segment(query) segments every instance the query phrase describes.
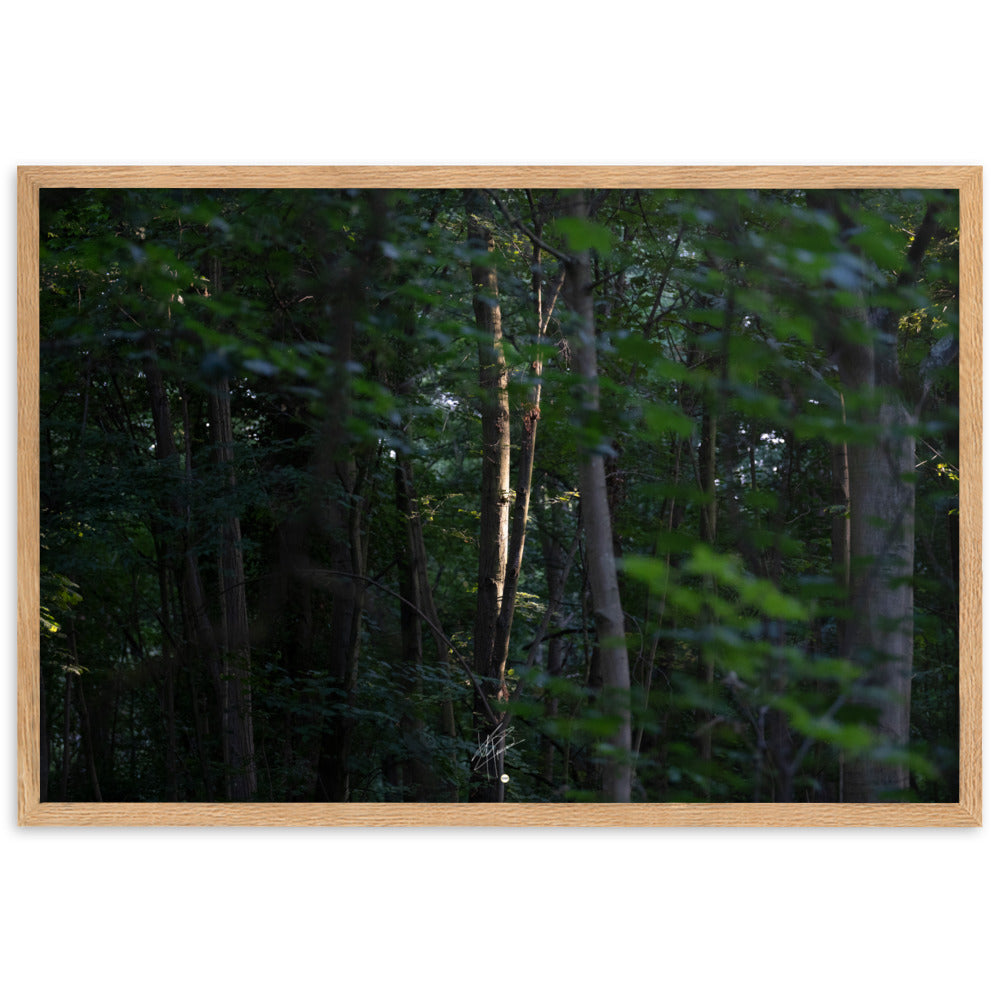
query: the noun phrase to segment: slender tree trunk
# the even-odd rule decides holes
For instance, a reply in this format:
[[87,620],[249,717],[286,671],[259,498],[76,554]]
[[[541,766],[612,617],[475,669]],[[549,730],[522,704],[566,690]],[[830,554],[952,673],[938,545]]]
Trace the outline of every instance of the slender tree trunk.
[[[469,212],[468,241],[475,256],[472,264],[473,308],[479,335],[479,378],[482,436],[482,463],[477,607],[474,628],[474,672],[488,682],[487,689],[503,701],[507,695],[502,675],[495,674],[496,662],[494,655],[508,556],[510,495],[510,419],[507,388],[508,376],[503,347],[503,335],[496,268],[492,262],[484,259],[495,250],[492,232]],[[488,778],[478,780],[479,774],[474,775],[470,798],[482,801],[503,801],[503,784],[498,780],[503,768],[502,747],[490,766]],[[491,730],[475,707],[474,716],[480,740],[485,738]]]
[[[508,378],[503,346],[503,337],[496,267],[477,263],[472,268],[475,319],[480,333],[479,356],[479,384],[481,393],[482,459],[480,556],[475,639],[476,648],[475,661],[477,670],[488,677],[496,635],[508,554],[510,491],[510,419],[507,388]],[[475,251],[493,253],[495,240],[489,230],[470,220],[469,239]]]
[[[836,621],[837,639],[836,656],[844,658],[849,657],[848,640],[848,620],[850,612],[850,595],[851,573],[850,557],[851,533],[850,507],[851,497],[848,449],[846,443],[835,443],[831,449],[832,482],[831,487],[831,558],[833,577],[838,587],[841,598]],[[838,755],[838,801],[844,802],[844,754],[841,750]],[[841,417],[846,424],[843,395],[841,395]]]
[[[701,508],[699,534],[700,541],[709,546],[715,547],[717,535],[717,505],[716,466],[718,419],[716,404],[717,396],[714,390],[706,389],[703,399],[702,427],[698,453],[698,470]],[[709,761],[712,755],[712,731],[716,714],[710,707],[700,714],[700,724],[698,730],[699,751],[702,760]],[[699,646],[699,663],[706,696],[712,698],[715,684],[715,653],[703,642]],[[702,624],[706,627],[714,623],[714,615],[706,608],[702,615]],[[703,583],[707,590],[715,590],[715,580],[708,579]]]
[[99,802],[103,801],[97,770],[94,749],[94,741],[91,728],[89,711],[81,679],[78,675],[74,680],[80,705],[80,716],[87,770],[91,782],[93,801]]
[[[206,599],[195,552],[185,537],[186,532],[180,526],[186,522],[184,499],[170,478],[177,469],[180,456],[174,438],[174,430],[169,401],[159,366],[154,357],[146,357],[144,369],[149,387],[157,457],[165,472],[166,516],[171,523],[169,548],[178,576],[186,643],[194,652],[196,661],[206,667],[216,696],[219,723],[222,733],[223,763],[227,771],[229,742],[226,738],[226,693],[223,681],[223,670],[216,636],[208,611]],[[186,447],[190,448],[190,434],[186,433]]]
[[[451,652],[439,619],[429,577],[427,553],[424,540],[422,523],[416,501],[412,466],[409,461],[400,457],[397,466],[398,483],[402,496],[401,502],[406,518],[409,561],[412,568],[415,593],[414,601],[420,613],[430,626],[435,645],[436,661],[448,668],[451,664]],[[443,698],[440,703],[440,724],[445,735],[453,739],[457,736],[454,709],[451,698]],[[436,797],[457,801],[458,785],[454,782],[445,782],[435,792]],[[416,627],[420,627],[419,616],[415,613]]]
[[716,395],[714,390],[706,390],[703,403],[702,425],[698,456],[701,494],[700,539],[710,544],[714,544],[717,536],[717,474],[716,470],[717,460],[718,414],[715,402]]
[[[849,515],[851,495],[848,452],[846,442],[832,445],[831,530],[832,568],[835,581],[846,598],[849,593],[851,574],[850,564],[851,522]],[[847,624],[846,615],[841,615],[837,620],[838,656],[846,656]],[[840,402],[843,409],[843,395]]]
[[176,711],[176,683],[177,671],[175,642],[170,625],[172,619],[170,603],[169,569],[166,563],[162,532],[155,524],[152,531],[156,561],[160,603],[160,625],[164,672],[163,712],[166,741],[166,765],[168,801],[179,801]]
[[[703,395],[702,430],[699,451],[699,482],[702,498],[700,540],[714,549],[718,536],[718,483],[720,476],[718,457],[720,437],[724,448],[732,448],[736,431],[732,417],[727,411],[729,344],[734,322],[734,276],[727,275],[728,286],[721,348],[706,351],[706,364],[715,377],[706,385]],[[706,698],[714,699],[716,692],[715,673],[716,659],[715,652],[703,643],[700,648],[699,655]],[[700,730],[700,750],[702,759],[707,762],[712,758],[713,730],[717,717],[711,708],[705,713]],[[711,628],[717,623],[715,614],[706,604],[702,624]],[[731,219],[724,236],[732,242],[739,238]],[[714,593],[717,585],[713,578],[705,583]]]
[[71,730],[71,685],[72,673],[64,668],[63,673],[64,686],[63,693],[63,718],[62,749],[59,794],[60,801],[66,801],[68,794],[68,785],[71,757],[70,752]]
[[[569,551],[564,549],[555,533],[542,530],[541,545],[545,564],[548,595],[546,611],[538,633],[529,651],[528,668],[532,667],[537,648],[549,630],[556,626],[555,634],[548,636],[546,646],[546,671],[549,677],[558,677],[562,675],[565,658],[565,644],[558,628],[561,623],[558,618],[561,608],[570,565],[572,544]],[[554,783],[555,752],[557,745],[554,741],[548,741],[545,747],[543,758],[543,778],[550,784]],[[554,719],[558,716],[559,701],[556,695],[546,698],[545,718]]]
[[[326,398],[327,413],[315,462],[318,482],[342,491],[344,503],[330,503],[318,495],[313,498],[315,517],[327,537],[332,582],[327,591],[331,600],[329,673],[340,700],[339,712],[326,718],[320,743],[316,787],[317,797],[329,801],[348,801],[351,794],[350,756],[356,718],[354,711],[361,649],[364,584],[367,566],[366,525],[369,506],[368,488],[376,451],[370,440],[361,445],[351,440],[349,427],[352,410],[352,367],[357,364],[356,323],[366,307],[365,291],[385,228],[385,193],[374,189],[365,195],[369,216],[367,229],[355,253],[343,256],[327,255],[318,294],[324,299],[332,317],[331,360],[338,371]],[[325,232],[316,238],[322,242],[328,237]]]
[[[642,686],[644,711],[648,709],[667,601],[666,590],[657,595],[650,589],[648,593],[643,631],[646,638],[637,667],[637,681]],[[675,515],[678,513],[674,495],[680,480],[681,459],[684,444],[676,433],[673,437],[672,448],[674,460],[669,501],[664,501],[658,522],[660,526],[654,543],[653,556],[663,560],[667,575],[672,572],[672,555],[663,548],[663,534],[676,531]],[[633,735],[633,749],[637,754],[640,750],[645,729],[641,724]]]
[[364,597],[363,582],[367,568],[362,528],[368,505],[366,497],[368,467],[365,461],[356,462],[352,459],[336,464],[336,476],[351,499],[346,524],[340,510],[329,512],[332,539],[331,562],[333,577],[329,591],[332,595],[331,624],[330,675],[340,694],[342,710],[338,716],[327,721],[321,743],[317,786],[320,797],[328,801],[348,801],[351,795],[350,754],[355,721],[352,710],[355,704],[360,659],[362,618]]
[[399,514],[405,544],[400,547],[398,562],[399,592],[402,599],[400,603],[400,629],[403,661],[418,665],[423,662],[422,622],[418,612],[420,597],[412,521],[417,512],[411,508],[411,498],[403,458],[397,454],[394,471],[396,508]]
[[[404,544],[400,547],[398,560],[400,625],[402,661],[412,673],[407,679],[408,689],[414,698],[422,697],[424,690],[420,669],[424,661],[422,607],[419,562],[427,557],[422,551],[422,534],[416,504],[404,459],[397,454],[394,472],[396,505],[404,535]],[[400,782],[405,786],[407,797],[415,801],[436,801],[442,797],[427,746],[425,723],[419,716],[404,708],[399,722],[406,755],[400,763]]]
[[[220,526],[218,570],[224,658],[223,693],[224,735],[227,745],[228,772],[227,777],[228,795],[234,801],[249,801],[255,796],[257,787],[250,673],[250,640],[240,520],[235,513],[223,517]],[[230,506],[234,504],[236,482],[233,461],[234,456],[230,396],[228,379],[221,379],[210,397],[210,426],[215,460],[223,475]]]
[[96,765],[92,732],[90,722],[90,716],[83,687],[77,649],[75,622],[70,618],[68,637],[71,658],[74,669],[67,673],[67,679],[75,686],[79,704],[78,716],[80,720],[84,756],[93,794],[93,801],[102,802],[102,798]]
[[[614,752],[604,764],[602,777],[603,795],[608,801],[627,802],[631,797],[631,744],[630,674],[623,613],[619,590],[604,459],[601,451],[591,447],[581,450],[579,458],[580,489],[587,557],[587,565],[596,626],[603,690],[617,721],[617,729],[610,741]],[[574,368],[583,383],[582,410],[596,418],[600,410],[597,349],[589,252],[578,252],[571,255],[567,268],[567,300],[576,315],[576,333],[573,346]],[[577,218],[587,219],[587,211],[583,191],[570,194],[570,209]]]
[[48,790],[51,746],[48,723],[47,697],[45,675],[45,670],[40,663],[39,673],[40,740],[40,802],[46,802],[49,798]]
[[537,431],[541,413],[542,366],[541,345],[556,300],[560,292],[564,278],[562,271],[549,292],[548,302],[543,304],[541,280],[541,252],[536,246],[533,259],[533,288],[537,310],[536,355],[531,367],[533,381],[528,394],[528,399],[519,414],[522,426],[514,507],[510,520],[509,547],[499,616],[494,644],[491,676],[504,677],[509,650],[518,585],[527,531]]

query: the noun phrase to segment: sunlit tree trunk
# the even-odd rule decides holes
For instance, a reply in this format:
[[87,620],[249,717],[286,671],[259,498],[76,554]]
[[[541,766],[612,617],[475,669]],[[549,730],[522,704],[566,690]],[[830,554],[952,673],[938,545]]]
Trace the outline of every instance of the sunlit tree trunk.
[[504,676],[509,650],[519,580],[527,532],[537,432],[541,414],[542,366],[540,350],[550,316],[564,279],[563,271],[549,289],[547,301],[543,302],[541,275],[541,250],[536,246],[533,258],[533,291],[537,314],[536,355],[531,367],[533,381],[529,389],[527,401],[519,410],[521,429],[517,479],[514,495],[514,506],[510,521],[508,554],[496,636],[493,649],[492,676]]
[[[477,604],[474,632],[474,671],[489,682],[487,689],[503,701],[507,695],[502,676],[495,674],[494,648],[496,644],[508,555],[510,492],[510,418],[508,398],[508,376],[503,346],[503,334],[496,267],[488,257],[495,251],[492,232],[470,212],[467,235],[472,253],[473,306],[479,338],[479,380],[482,438],[482,472],[481,477]],[[478,800],[503,801],[503,786],[498,777],[503,767],[502,749],[490,769],[492,777],[480,780],[474,775],[471,797]],[[487,723],[476,713],[480,740],[488,735]]]

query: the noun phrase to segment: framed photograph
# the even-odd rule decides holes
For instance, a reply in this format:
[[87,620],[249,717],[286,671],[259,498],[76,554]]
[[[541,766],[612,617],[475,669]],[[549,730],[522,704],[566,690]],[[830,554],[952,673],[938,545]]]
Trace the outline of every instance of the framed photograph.
[[18,814],[21,825],[560,826],[980,826],[982,814],[982,171],[980,167],[35,167],[18,169]]

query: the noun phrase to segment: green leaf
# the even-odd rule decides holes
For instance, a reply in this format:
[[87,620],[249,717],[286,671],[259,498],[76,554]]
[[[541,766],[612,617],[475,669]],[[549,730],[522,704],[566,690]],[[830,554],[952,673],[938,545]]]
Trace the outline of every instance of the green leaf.
[[581,219],[570,216],[555,220],[552,225],[556,232],[564,238],[570,251],[577,253],[593,249],[598,255],[609,256],[613,246],[613,237],[610,231],[604,226],[591,220]]
[[649,556],[637,555],[625,555],[622,560],[622,567],[626,574],[644,583],[655,591],[656,587],[663,587],[669,578],[669,566],[661,559]]
[[666,434],[675,433],[685,436],[691,433],[694,423],[679,407],[669,404],[654,404],[646,404],[643,411],[647,425],[654,432],[658,434]]

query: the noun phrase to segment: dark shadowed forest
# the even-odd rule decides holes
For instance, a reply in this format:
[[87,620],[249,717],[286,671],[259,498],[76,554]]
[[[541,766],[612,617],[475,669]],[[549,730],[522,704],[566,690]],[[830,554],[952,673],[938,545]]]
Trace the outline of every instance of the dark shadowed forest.
[[41,190],[41,794],[43,801],[956,802],[958,790],[958,192],[930,190]]

